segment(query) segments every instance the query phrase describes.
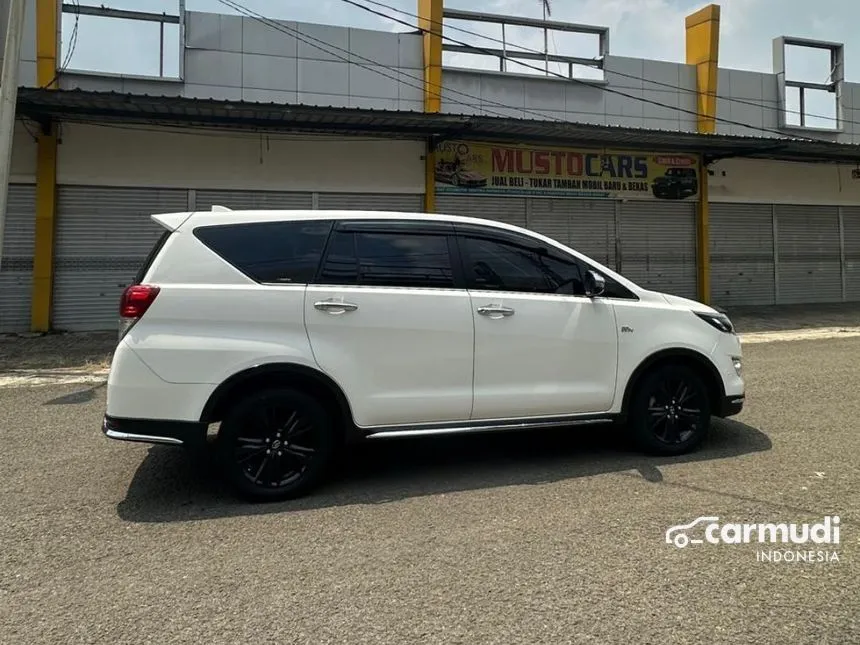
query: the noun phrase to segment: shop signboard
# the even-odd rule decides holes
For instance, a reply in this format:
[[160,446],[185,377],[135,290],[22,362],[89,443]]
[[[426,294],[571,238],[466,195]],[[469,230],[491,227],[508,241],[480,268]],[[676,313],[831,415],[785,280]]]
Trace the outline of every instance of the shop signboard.
[[446,193],[625,199],[648,199],[695,200],[699,192],[698,159],[696,155],[684,153],[660,153],[567,147],[499,144],[461,141],[444,141],[436,149],[435,181],[437,193]]

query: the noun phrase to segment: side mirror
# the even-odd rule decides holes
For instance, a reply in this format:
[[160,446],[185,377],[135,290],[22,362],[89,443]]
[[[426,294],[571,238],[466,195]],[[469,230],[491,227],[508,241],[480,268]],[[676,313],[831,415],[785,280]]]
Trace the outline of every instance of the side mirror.
[[602,275],[593,270],[588,270],[586,273],[584,283],[586,297],[592,297],[600,296],[605,290],[605,280]]

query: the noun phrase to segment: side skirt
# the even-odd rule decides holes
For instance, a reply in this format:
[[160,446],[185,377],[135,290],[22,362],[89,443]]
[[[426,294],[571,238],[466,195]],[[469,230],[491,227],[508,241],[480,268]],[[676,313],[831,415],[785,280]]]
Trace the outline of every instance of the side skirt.
[[572,416],[544,418],[518,419],[509,419],[469,422],[458,422],[438,424],[418,424],[406,426],[394,426],[366,428],[359,429],[367,439],[376,439],[421,436],[522,430],[561,427],[567,427],[605,423],[613,423],[619,420],[618,415],[576,415]]

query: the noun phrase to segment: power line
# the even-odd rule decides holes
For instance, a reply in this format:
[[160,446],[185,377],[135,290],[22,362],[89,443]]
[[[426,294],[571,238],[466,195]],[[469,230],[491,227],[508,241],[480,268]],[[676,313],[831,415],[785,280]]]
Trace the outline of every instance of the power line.
[[[475,36],[493,42],[508,46],[520,51],[544,55],[543,51],[484,34],[476,31],[452,25],[446,25],[441,21],[429,20],[430,23],[448,29]],[[622,77],[646,82],[656,86],[665,87],[695,95],[699,91],[681,86],[654,80],[644,77],[615,70],[611,70],[612,74]],[[766,104],[763,99],[761,103],[755,101],[715,94],[716,98],[734,103],[749,105],[755,107],[764,108],[777,107]],[[363,0],[367,3],[388,9],[407,16],[420,19],[419,15],[376,0]],[[836,117],[793,110],[787,108],[782,111],[791,114],[803,114],[808,117],[819,118],[827,120],[835,120]],[[596,69],[602,69],[595,58],[594,63],[590,65],[581,64]],[[860,123],[847,120],[843,123],[849,124]],[[514,58],[515,63],[521,64]]]
[[[698,118],[700,116],[697,112],[674,106],[606,87],[600,89],[605,92],[618,95],[633,100],[678,112],[689,114]],[[424,33],[424,29],[395,17],[373,9],[353,0],[340,0],[346,3],[383,18],[396,22]],[[778,130],[753,125],[721,117],[713,116],[715,121],[746,128],[751,130],[776,134],[781,138],[786,138],[784,133]],[[591,86],[588,82],[553,72],[549,72],[539,67],[525,63],[504,55],[504,58],[522,66],[555,76],[569,82],[587,86]],[[459,45],[476,49],[487,55],[498,56],[496,52],[488,51],[442,34],[442,38]],[[794,139],[801,139],[819,143],[830,143],[830,141],[799,135]],[[542,114],[542,118],[547,118]]]
[[[424,78],[409,74],[400,69],[382,64],[378,61],[355,53],[322,40],[306,34],[267,18],[233,0],[218,0],[223,4],[246,16],[285,34],[293,36],[298,40],[330,55],[343,62],[351,63],[399,83],[419,90],[424,91]],[[489,101],[462,91],[448,88],[446,91],[472,99],[480,105],[486,103],[506,109],[511,109],[508,105],[495,101]],[[393,73],[411,78],[421,84],[408,83],[401,78],[386,73],[376,68],[381,68]],[[502,118],[510,118],[508,114],[481,107],[484,111]],[[524,113],[528,112],[546,120],[547,114],[531,110],[521,109]],[[349,60],[349,56],[362,59],[371,63],[373,67]],[[309,41],[315,41],[333,49],[343,52],[346,56],[339,55],[324,47]],[[569,123],[565,120],[551,116],[549,120],[561,123]],[[455,103],[471,107],[471,103],[450,99]],[[434,87],[439,89],[440,93],[444,86],[434,83],[429,83]]]

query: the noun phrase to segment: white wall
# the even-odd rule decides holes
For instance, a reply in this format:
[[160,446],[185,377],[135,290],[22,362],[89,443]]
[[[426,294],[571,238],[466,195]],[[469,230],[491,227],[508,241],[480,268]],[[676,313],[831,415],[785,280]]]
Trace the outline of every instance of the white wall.
[[309,135],[288,139],[284,135],[276,136],[157,130],[152,126],[141,130],[65,123],[61,127],[61,143],[58,154],[58,183],[124,186],[143,186],[298,191],[424,193],[423,142],[357,139],[328,139]]
[[730,202],[847,205],[860,205],[860,179],[852,179],[851,172],[858,166],[827,164],[811,164],[762,160],[728,159],[713,164],[710,168],[714,173],[709,179],[710,201]]
[[[10,174],[10,183],[34,183],[35,179],[37,152],[37,147],[34,138],[27,130],[21,121],[16,121],[13,140],[13,147]],[[30,127],[35,133],[35,126],[31,125]]]

